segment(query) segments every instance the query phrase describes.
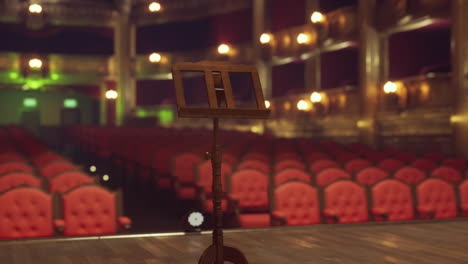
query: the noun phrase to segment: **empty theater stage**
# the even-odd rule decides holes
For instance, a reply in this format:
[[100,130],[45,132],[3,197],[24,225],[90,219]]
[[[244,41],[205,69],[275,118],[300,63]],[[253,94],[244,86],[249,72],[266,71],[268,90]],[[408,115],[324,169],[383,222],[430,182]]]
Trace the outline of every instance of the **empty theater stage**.
[[[400,224],[390,223],[342,225],[328,225],[242,230],[234,230],[225,232],[225,243],[237,247],[244,252],[251,264],[318,263],[316,264],[333,263],[359,264],[370,263],[374,264],[385,263],[419,264],[444,263],[451,264],[468,263],[468,222],[465,218],[445,221],[415,221]],[[202,251],[211,243],[211,234],[201,235],[155,235],[127,237],[118,236],[84,239],[77,238],[56,240],[52,239],[38,240],[4,241],[0,243],[0,264],[83,264],[87,263],[100,264],[161,264],[165,263],[184,264],[196,264]]]

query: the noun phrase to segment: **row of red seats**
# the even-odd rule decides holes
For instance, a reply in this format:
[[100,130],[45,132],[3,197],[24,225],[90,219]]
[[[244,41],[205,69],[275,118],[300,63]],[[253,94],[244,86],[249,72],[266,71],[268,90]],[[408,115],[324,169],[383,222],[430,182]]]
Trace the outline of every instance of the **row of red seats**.
[[[53,214],[62,218],[54,220],[53,225],[65,235],[70,236],[79,235],[108,234],[116,230],[115,226],[116,212],[122,212],[116,204],[120,199],[114,194],[98,185],[89,185],[95,182],[94,178],[78,170],[76,166],[59,155],[51,151],[28,133],[16,127],[0,128],[0,143],[2,147],[0,151],[0,215],[3,219],[5,224],[0,227],[0,238],[18,238],[45,237],[54,235],[51,218]],[[118,218],[123,226],[129,227],[131,222],[128,218]],[[83,206],[83,201],[87,200],[87,196],[91,197],[95,195],[96,199]],[[52,193],[56,193],[55,207],[53,201]],[[99,207],[104,207],[103,211],[95,210]],[[46,189],[52,194],[47,194]]]

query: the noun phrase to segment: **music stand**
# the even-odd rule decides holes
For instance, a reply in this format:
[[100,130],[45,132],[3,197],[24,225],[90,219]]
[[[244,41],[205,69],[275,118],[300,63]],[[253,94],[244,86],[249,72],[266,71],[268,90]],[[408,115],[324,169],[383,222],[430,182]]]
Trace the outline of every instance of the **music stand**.
[[[224,62],[211,62],[205,61],[196,63],[177,63],[173,65],[172,70],[174,85],[176,93],[177,109],[179,118],[180,117],[213,118],[213,142],[212,151],[210,155],[211,159],[213,177],[212,177],[213,211],[214,226],[213,231],[213,243],[204,251],[199,260],[198,264],[222,264],[227,261],[237,264],[248,264],[247,260],[241,251],[232,247],[224,246],[223,240],[221,203],[222,195],[221,168],[221,148],[219,142],[219,118],[234,118],[257,119],[267,119],[271,111],[266,109],[260,82],[257,70],[254,66],[246,65],[237,65]],[[200,72],[204,73],[204,77],[209,106],[204,108],[202,107],[187,107],[185,99],[182,77],[182,72]],[[253,86],[256,104],[256,108],[244,109],[236,107],[235,103],[229,74],[230,72],[241,73],[250,73]],[[224,99],[225,107],[220,106],[221,99]]]

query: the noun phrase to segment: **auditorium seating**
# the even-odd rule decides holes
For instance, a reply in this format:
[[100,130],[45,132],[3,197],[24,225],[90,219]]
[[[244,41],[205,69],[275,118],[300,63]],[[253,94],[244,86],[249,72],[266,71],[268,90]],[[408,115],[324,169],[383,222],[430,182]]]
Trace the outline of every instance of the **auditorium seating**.
[[302,181],[306,183],[312,183],[312,180],[310,174],[309,174],[305,171],[301,169],[295,168],[286,168],[274,174],[273,178],[274,180],[274,185],[277,186],[291,180],[300,181]]
[[375,167],[369,167],[359,171],[356,175],[356,182],[362,185],[372,185],[377,182],[388,177],[389,175],[387,172],[379,168]]
[[55,227],[66,236],[75,236],[98,235],[113,234],[121,230],[129,229],[131,225],[131,220],[127,217],[121,216],[122,211],[120,201],[120,193],[113,193],[97,185],[86,185],[76,187],[60,195],[61,219],[54,220]]
[[64,171],[52,177],[48,178],[49,190],[50,193],[58,192],[63,193],[75,187],[86,184],[94,183],[95,179],[81,172],[77,171]]
[[466,180],[465,180],[460,184],[458,188],[459,188],[460,202],[460,207],[462,214],[462,216],[467,217],[468,217],[468,179]]
[[15,172],[11,172],[7,174],[1,175],[0,176],[0,192],[3,192],[13,188],[17,186],[24,185],[40,188],[42,187],[42,182],[41,178],[37,177],[32,174],[26,172],[16,171]]
[[333,183],[327,186],[324,191],[324,195],[325,205],[323,213],[328,223],[349,223],[364,222],[368,221],[368,209],[365,189],[357,183],[346,180],[342,180]]
[[420,215],[420,218],[432,219],[447,218],[453,218],[457,216],[457,211],[455,191],[453,187],[450,183],[446,182],[441,179],[436,179],[432,178],[424,181],[420,183],[417,187],[417,203],[418,205],[417,210]]
[[54,236],[54,231],[52,223],[53,212],[52,207],[52,199],[51,195],[37,188],[28,186],[18,186],[8,190],[0,195],[0,239],[26,238],[49,237]]
[[272,208],[272,225],[300,225],[319,224],[321,220],[320,215],[320,208],[319,197],[317,189],[306,183],[297,181],[291,181],[284,183],[275,188],[274,193],[274,204]]
[[407,185],[397,180],[391,179],[386,179],[372,186],[371,190],[372,194],[372,206],[371,211],[374,218],[378,221],[380,220],[385,221],[394,221],[411,220],[415,218],[414,213],[413,201],[411,192],[411,188]]

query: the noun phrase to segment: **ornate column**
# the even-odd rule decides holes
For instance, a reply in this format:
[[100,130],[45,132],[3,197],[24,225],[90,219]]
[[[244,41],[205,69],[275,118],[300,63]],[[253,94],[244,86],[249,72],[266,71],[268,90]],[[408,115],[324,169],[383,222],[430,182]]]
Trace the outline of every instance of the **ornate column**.
[[376,116],[378,101],[378,91],[380,82],[381,68],[381,45],[375,23],[376,0],[359,0],[358,8],[359,20],[360,36],[359,70],[359,95],[359,102],[357,102],[360,106],[360,120],[358,124],[360,131],[361,142],[374,148],[378,146],[378,134],[376,122]]
[[133,70],[134,66],[134,60],[136,53],[135,45],[136,41],[136,27],[131,21],[130,16],[132,5],[132,1],[128,0],[117,1],[118,12],[116,16],[115,23],[114,50],[115,48],[115,68],[117,85],[118,97],[116,104],[116,118],[117,125],[122,125],[125,118],[136,105],[136,82]]
[[262,50],[262,45],[259,41],[261,34],[266,32],[270,32],[271,28],[271,7],[270,0],[254,0],[253,5],[253,45],[255,49],[256,63],[259,75],[260,80],[262,85],[264,97],[267,99],[271,98],[272,92],[272,68],[271,57],[266,60],[261,57]]
[[468,30],[468,2],[465,0],[455,0],[451,2],[452,6],[452,54],[451,58],[452,68],[453,105],[454,106],[452,119],[453,127],[453,141],[456,154],[468,160],[468,75],[468,36],[466,33]]
[[[317,90],[321,89],[321,67],[320,52],[317,52],[314,56],[310,58],[305,61],[305,85],[306,91]],[[306,0],[306,11],[305,24],[311,23],[310,19],[311,15],[314,11],[320,11],[319,0]]]

